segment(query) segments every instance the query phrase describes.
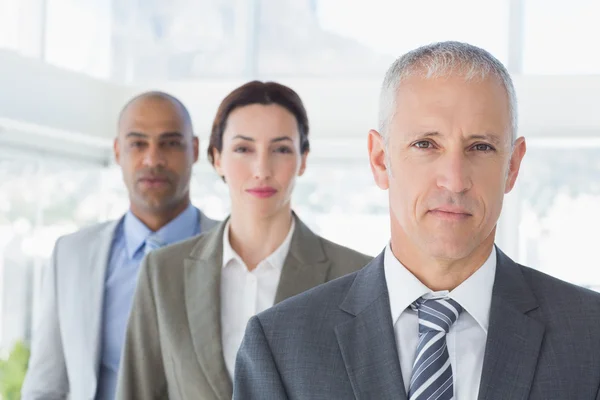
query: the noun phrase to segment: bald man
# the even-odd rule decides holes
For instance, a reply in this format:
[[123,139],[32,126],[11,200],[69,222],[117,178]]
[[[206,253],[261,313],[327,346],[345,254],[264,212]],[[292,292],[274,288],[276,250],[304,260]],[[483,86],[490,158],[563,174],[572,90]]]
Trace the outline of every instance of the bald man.
[[114,142],[115,159],[121,167],[131,206],[126,214],[118,220],[96,225],[57,239],[50,266],[44,275],[41,312],[33,333],[32,352],[29,367],[22,391],[22,400],[75,399],[113,400],[126,327],[136,284],[139,266],[144,256],[152,249],[184,240],[212,228],[216,223],[190,204],[189,187],[193,164],[198,160],[199,148],[198,138],[194,136],[189,112],[179,100],[163,92],[147,92],[136,97],[127,103],[119,115],[117,136]]

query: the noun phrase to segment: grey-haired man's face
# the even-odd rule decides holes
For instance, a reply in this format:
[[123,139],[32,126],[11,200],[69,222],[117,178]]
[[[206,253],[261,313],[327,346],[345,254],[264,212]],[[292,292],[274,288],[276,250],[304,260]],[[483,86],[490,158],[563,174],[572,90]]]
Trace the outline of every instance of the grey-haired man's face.
[[371,165],[376,181],[381,188],[389,190],[392,230],[406,246],[410,246],[423,255],[452,260],[466,257],[479,247],[494,240],[495,227],[501,211],[504,194],[513,189],[525,149],[524,139],[519,139],[515,145],[515,152],[511,151],[511,123],[507,95],[500,81],[494,77],[478,80],[467,81],[460,75],[426,79],[416,74],[402,81],[398,91],[395,114],[389,126],[387,153],[389,171],[385,162],[385,147],[381,137],[376,131],[371,131],[369,142]]

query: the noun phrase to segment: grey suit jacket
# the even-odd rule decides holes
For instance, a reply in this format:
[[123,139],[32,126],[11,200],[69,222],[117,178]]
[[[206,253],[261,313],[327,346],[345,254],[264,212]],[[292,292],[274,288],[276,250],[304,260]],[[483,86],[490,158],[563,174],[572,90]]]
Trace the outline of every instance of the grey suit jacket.
[[[221,342],[220,283],[222,266],[223,234],[226,220],[218,229],[194,239],[157,250],[147,257],[142,269],[128,328],[117,393],[117,398],[122,400],[183,399],[209,399],[230,400],[232,396],[232,383],[226,369]],[[373,258],[328,241],[316,235],[297,218],[288,254],[283,267],[275,299],[276,303],[327,281],[355,271],[367,264]]]
[[[101,330],[105,276],[114,235],[120,221],[112,221],[85,228],[72,234],[59,238],[56,243],[50,264],[44,272],[41,298],[40,317],[36,324],[32,339],[32,350],[27,373],[22,389],[22,400],[54,400],[69,398],[76,400],[94,399],[96,390],[100,359]],[[203,231],[211,229],[218,223],[200,213],[200,226]]]
[[[362,270],[295,297],[251,319],[236,362],[234,398],[239,400],[324,399],[398,399],[407,400],[392,323],[382,253]],[[469,399],[492,400],[571,400],[591,400],[600,398],[600,294],[566,283],[534,270],[515,263],[498,250],[496,276],[493,290],[488,334],[479,394],[473,393]]]

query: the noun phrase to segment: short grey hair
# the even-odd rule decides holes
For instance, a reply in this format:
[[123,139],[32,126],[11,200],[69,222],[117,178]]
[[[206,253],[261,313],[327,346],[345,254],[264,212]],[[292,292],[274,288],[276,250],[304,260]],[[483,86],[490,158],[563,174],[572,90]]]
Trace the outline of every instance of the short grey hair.
[[395,114],[397,93],[401,82],[412,74],[419,73],[427,79],[444,76],[454,73],[462,73],[467,81],[477,78],[484,79],[490,74],[499,78],[506,91],[508,97],[511,122],[512,144],[515,142],[518,128],[517,103],[516,95],[512,80],[507,70],[503,64],[487,51],[478,47],[465,43],[449,41],[427,45],[408,52],[396,60],[389,68],[385,76],[380,93],[379,116],[379,131],[387,141],[389,126]]

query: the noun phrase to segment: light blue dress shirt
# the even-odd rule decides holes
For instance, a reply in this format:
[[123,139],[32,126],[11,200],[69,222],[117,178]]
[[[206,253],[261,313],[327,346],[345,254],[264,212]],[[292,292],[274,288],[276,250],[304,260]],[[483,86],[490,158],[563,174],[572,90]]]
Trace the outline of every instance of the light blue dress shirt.
[[[101,335],[101,355],[96,400],[113,400],[115,395],[120,359],[124,341],[128,319],[136,286],[140,264],[144,256],[145,239],[153,232],[129,211],[122,219],[116,230],[112,245],[105,281],[103,308],[103,319]],[[187,239],[200,233],[199,210],[190,205],[178,216],[155,233],[165,246],[170,244]]]

